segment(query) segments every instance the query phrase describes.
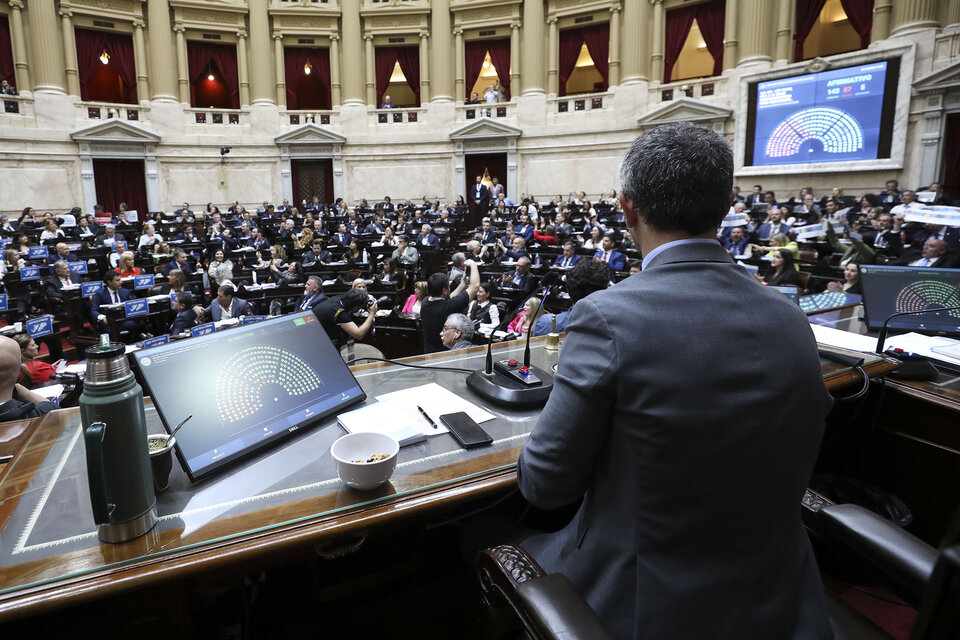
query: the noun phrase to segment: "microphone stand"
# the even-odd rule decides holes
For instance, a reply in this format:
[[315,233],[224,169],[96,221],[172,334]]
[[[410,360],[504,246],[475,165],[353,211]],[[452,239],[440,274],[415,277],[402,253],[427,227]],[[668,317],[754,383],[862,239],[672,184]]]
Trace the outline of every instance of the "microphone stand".
[[[889,375],[902,379],[913,380],[935,380],[939,375],[939,371],[927,357],[920,355],[915,355],[894,351],[887,354],[901,361],[900,367]],[[885,353],[884,345],[890,320],[897,317],[912,315],[922,315],[944,311],[960,311],[960,306],[952,306],[925,310],[894,313],[886,318],[878,334],[878,340],[875,349],[876,353],[881,354]]]

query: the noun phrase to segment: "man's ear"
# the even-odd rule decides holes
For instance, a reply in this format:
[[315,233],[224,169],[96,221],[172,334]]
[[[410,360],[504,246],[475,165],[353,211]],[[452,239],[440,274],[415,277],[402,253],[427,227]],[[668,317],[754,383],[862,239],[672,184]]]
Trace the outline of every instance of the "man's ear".
[[618,193],[618,199],[625,216],[625,220],[628,228],[632,228],[636,226],[639,220],[639,214],[631,199],[621,190]]

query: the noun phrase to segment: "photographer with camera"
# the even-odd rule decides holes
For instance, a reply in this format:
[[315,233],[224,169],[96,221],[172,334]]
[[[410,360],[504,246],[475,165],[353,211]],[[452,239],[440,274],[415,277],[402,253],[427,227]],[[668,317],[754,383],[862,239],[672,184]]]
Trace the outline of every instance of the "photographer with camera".
[[[369,304],[367,291],[361,289],[353,288],[341,296],[325,300],[313,308],[314,314],[323,326],[331,340],[337,345],[344,337],[343,333],[355,340],[362,340],[373,327],[378,307],[376,302]],[[365,310],[369,313],[364,321],[358,325],[354,319],[356,312]]]

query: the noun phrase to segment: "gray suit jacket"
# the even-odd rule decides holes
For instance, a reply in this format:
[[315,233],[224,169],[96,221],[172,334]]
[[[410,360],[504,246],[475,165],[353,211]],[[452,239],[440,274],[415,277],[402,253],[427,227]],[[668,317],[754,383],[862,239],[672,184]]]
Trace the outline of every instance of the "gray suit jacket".
[[[548,572],[564,572],[617,637],[666,639],[786,639],[831,638],[819,576],[800,517],[800,501],[809,480],[832,400],[823,381],[814,336],[802,311],[777,292],[760,285],[717,244],[676,245],[656,256],[644,271],[578,302],[573,310],[551,397],[518,460],[521,493],[535,506],[552,509],[584,497],[578,513],[563,530],[530,538],[522,544]],[[771,327],[781,336],[776,353],[769,350]]]

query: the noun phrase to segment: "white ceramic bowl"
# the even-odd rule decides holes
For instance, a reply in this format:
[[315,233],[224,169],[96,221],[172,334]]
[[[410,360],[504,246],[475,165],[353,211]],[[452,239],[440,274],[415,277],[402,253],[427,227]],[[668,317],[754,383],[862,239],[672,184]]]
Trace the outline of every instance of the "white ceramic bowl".
[[[331,455],[335,461],[339,477],[349,486],[355,489],[366,490],[377,488],[391,478],[396,467],[399,442],[389,435],[372,432],[357,432],[345,435],[336,440],[331,447]],[[387,458],[374,462],[366,462],[372,455],[377,453],[386,454]],[[365,462],[356,462],[361,459]]]

